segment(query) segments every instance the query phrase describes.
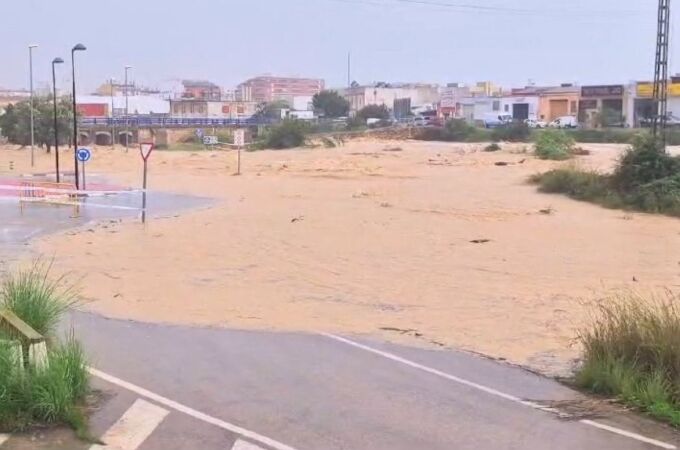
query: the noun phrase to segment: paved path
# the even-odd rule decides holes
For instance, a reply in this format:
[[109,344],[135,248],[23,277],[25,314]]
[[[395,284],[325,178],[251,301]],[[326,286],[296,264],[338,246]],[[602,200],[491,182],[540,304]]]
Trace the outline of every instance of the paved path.
[[[218,449],[251,450],[338,450],[565,449],[629,450],[673,448],[680,443],[678,435],[665,427],[643,419],[614,413],[564,386],[522,370],[463,353],[414,349],[353,337],[223,330],[154,325],[104,319],[95,315],[75,313],[70,321],[94,358],[95,385],[110,397],[93,417],[93,429],[110,447],[81,447],[85,449],[114,448],[128,450]],[[10,439],[1,449],[19,450]]]

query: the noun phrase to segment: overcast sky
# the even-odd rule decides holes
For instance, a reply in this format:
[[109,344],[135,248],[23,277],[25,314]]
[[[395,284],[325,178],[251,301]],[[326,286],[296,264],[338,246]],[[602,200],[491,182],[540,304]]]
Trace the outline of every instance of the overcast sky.
[[[140,83],[152,86],[173,78],[209,79],[229,88],[249,77],[262,74],[291,75],[325,78],[329,86],[345,86],[347,51],[352,51],[352,78],[360,82],[387,81],[470,82],[489,79],[508,86],[523,86],[530,78],[540,85],[574,81],[582,84],[617,83],[653,77],[657,0],[114,0],[2,0],[3,25],[0,29],[0,87],[28,87],[28,44],[40,44],[34,53],[35,83],[46,86],[50,79],[50,60],[59,55],[68,63],[60,68],[59,85],[70,81],[70,47],[81,41],[89,50],[77,55],[77,72],[84,91],[93,89],[106,78],[122,78],[126,63],[135,67],[130,76]],[[672,45],[671,69],[674,73],[680,60],[680,46]]]

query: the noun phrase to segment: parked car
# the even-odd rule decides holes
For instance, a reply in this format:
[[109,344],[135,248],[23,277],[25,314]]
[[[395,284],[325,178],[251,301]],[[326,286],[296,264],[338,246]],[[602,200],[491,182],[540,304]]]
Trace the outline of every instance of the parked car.
[[512,123],[513,119],[512,115],[508,114],[490,113],[486,113],[483,117],[484,128],[495,128],[505,126]]
[[551,122],[548,126],[552,128],[568,129],[573,128],[578,128],[578,123],[577,118],[573,116],[564,116],[556,119]]
[[536,128],[538,129],[547,127],[547,122],[529,118],[524,121],[525,124],[530,128]]
[[[668,127],[675,128],[680,127],[680,118],[670,113],[666,116],[667,123],[666,121]],[[640,120],[640,127],[651,127],[652,122],[654,117],[647,117]]]

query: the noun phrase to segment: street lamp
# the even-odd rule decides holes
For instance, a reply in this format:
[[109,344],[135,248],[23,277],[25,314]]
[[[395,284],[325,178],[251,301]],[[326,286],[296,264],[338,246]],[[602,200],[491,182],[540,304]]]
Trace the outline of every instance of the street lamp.
[[34,165],[34,117],[33,84],[33,70],[32,55],[33,49],[39,46],[35,44],[33,44],[28,46],[29,52],[30,92],[30,123],[31,145],[31,167],[35,166]]
[[59,183],[60,181],[59,158],[59,146],[58,127],[57,104],[56,76],[55,73],[55,65],[64,63],[63,59],[59,57],[53,59],[52,64],[53,97],[54,132],[55,157],[56,177],[56,182]]
[[128,70],[133,68],[133,66],[127,65],[125,67],[125,121],[126,125],[125,136],[125,144],[126,152],[128,152],[129,138],[129,122],[128,99],[129,92],[128,79]]
[[85,51],[86,47],[82,44],[78,44],[73,47],[71,52],[72,60],[72,80],[73,82],[72,87],[73,117],[73,139],[74,155],[75,177],[75,182],[76,190],[79,190],[79,175],[77,154],[78,138],[77,122],[76,99],[76,89],[75,66],[75,51]]
[[111,136],[112,140],[111,147],[115,148],[116,137],[115,132],[115,119],[114,112],[115,108],[114,101],[114,84],[115,80],[112,76],[110,79],[110,86],[111,108],[111,112],[110,117],[111,115]]

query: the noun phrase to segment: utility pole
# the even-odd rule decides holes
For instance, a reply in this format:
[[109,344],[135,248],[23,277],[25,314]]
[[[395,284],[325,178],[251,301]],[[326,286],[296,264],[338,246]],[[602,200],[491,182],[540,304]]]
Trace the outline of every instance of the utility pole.
[[128,78],[128,70],[132,68],[132,66],[126,65],[125,68],[125,122],[126,126],[125,133],[125,148],[126,154],[128,151],[130,137],[129,134],[129,116],[128,97],[129,93]]
[[111,124],[112,128],[111,132],[112,142],[111,146],[115,148],[116,139],[115,128],[115,118],[114,113],[115,109],[114,100],[114,85],[115,79],[112,77],[110,80],[110,86],[111,108]]
[[661,144],[664,152],[666,147],[667,104],[668,88],[668,65],[670,22],[670,0],[659,0],[658,13],[658,22],[656,46],[655,68],[653,92],[653,96],[655,107],[655,115],[653,119],[652,130],[653,135]]

